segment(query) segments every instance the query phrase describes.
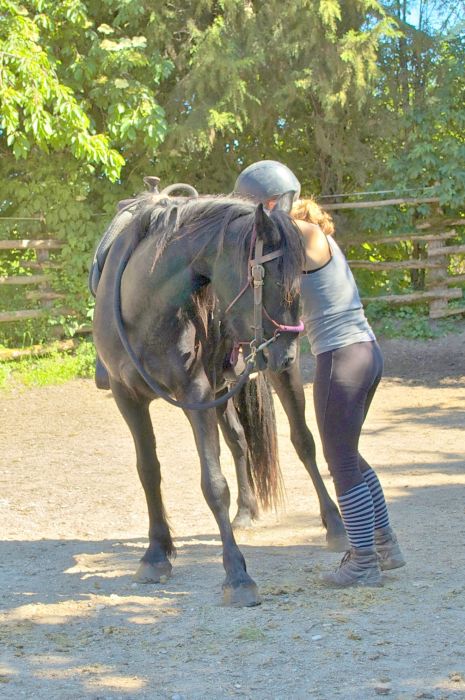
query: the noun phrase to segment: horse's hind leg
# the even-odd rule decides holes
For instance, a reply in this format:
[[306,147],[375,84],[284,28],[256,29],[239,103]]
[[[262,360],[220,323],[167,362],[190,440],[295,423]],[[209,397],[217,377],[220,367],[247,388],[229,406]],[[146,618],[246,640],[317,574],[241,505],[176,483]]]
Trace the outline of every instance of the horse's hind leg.
[[234,528],[248,527],[254,519],[258,518],[258,505],[248,477],[247,460],[248,451],[246,437],[233,402],[231,399],[216,409],[219,424],[225,441],[233,456],[236,472],[238,488],[238,496],[237,500],[238,510],[232,524]]
[[161,493],[161,478],[160,465],[156,453],[156,446],[152,423],[149,412],[149,403],[146,399],[137,401],[130,396],[123,386],[111,380],[111,387],[114,398],[121,413],[129,427],[132,434],[135,446],[137,459],[137,469],[145,494],[148,508],[149,520],[149,546],[141,560],[139,567],[135,575],[137,581],[143,583],[155,583],[160,581],[160,576],[170,576],[172,568],[168,558],[173,552],[174,548],[164,511]]
[[283,372],[279,373],[268,372],[269,377],[287,415],[289,421],[291,442],[309,474],[314,485],[319,501],[321,518],[326,531],[326,538],[329,549],[333,551],[346,551],[349,547],[348,542],[343,524],[337,507],[330,497],[317,467],[316,460],[314,439],[305,421],[305,397],[299,367],[295,362]]
[[[206,500],[217,522],[219,528],[223,546],[223,560],[226,576],[223,586],[223,598],[225,605],[250,606],[259,604],[260,600],[256,584],[247,573],[244,557],[236,544],[229,516],[230,496],[228,485],[221,471],[219,459],[220,451],[219,435],[216,414],[214,409],[198,411],[185,411],[192,427],[201,464],[201,487]],[[197,395],[196,400],[204,398]]]

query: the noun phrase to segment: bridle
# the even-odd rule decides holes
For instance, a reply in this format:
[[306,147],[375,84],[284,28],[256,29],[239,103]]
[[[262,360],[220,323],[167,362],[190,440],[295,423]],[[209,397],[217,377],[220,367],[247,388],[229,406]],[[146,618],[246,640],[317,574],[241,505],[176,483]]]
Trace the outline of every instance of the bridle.
[[[241,345],[248,344],[250,348],[250,354],[246,359],[250,358],[255,362],[257,354],[270,344],[277,340],[281,332],[287,332],[300,333],[305,329],[302,321],[296,326],[280,324],[270,316],[263,304],[263,289],[265,273],[264,263],[283,256],[283,249],[280,248],[263,255],[263,240],[257,237],[257,230],[254,224],[251,240],[248,262],[248,275],[247,282],[225,310],[224,314],[226,315],[247,290],[252,286],[254,294],[254,339],[250,341],[237,341],[234,346],[236,351]],[[275,326],[276,330],[271,338],[264,341],[263,315]]]
[[[254,226],[251,238],[251,243],[248,261],[248,279],[246,284],[228,306],[226,314],[251,285],[254,291],[254,340],[238,342],[235,346],[237,350],[241,344],[250,344],[251,352],[245,359],[245,368],[232,388],[218,398],[205,402],[187,402],[177,401],[156,382],[143,367],[134,351],[129,343],[121,313],[121,286],[122,276],[133,251],[129,249],[121,260],[116,271],[115,280],[114,313],[116,325],[119,337],[125,350],[138,373],[149,387],[158,397],[162,398],[172,405],[188,410],[204,410],[217,407],[223,404],[240,391],[255,368],[257,354],[270,344],[276,341],[281,332],[290,332],[299,333],[305,329],[302,322],[296,326],[289,326],[278,323],[271,318],[264,307],[262,299],[265,271],[263,264],[284,254],[281,248],[263,255],[263,241],[257,237],[256,225]],[[271,338],[263,341],[263,329],[262,318],[264,314],[276,328],[275,332]]]

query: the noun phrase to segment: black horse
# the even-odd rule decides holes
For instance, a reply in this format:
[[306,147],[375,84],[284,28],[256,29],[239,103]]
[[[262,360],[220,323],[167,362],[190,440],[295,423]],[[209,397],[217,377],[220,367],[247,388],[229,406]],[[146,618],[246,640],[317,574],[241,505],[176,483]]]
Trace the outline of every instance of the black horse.
[[[94,339],[97,351],[109,373],[112,394],[134,437],[138,471],[146,494],[149,516],[149,546],[143,557],[137,575],[138,581],[157,581],[171,572],[170,556],[174,549],[160,493],[160,471],[148,404],[159,395],[182,406],[192,426],[201,464],[201,488],[218,524],[223,544],[223,560],[226,576],[223,586],[225,603],[254,606],[259,600],[257,587],[246,571],[245,561],[235,541],[229,515],[229,490],[220,469],[218,419],[234,431],[234,414],[221,406],[232,391],[217,399],[217,394],[225,391],[224,377],[225,359],[235,352],[238,342],[251,351],[241,385],[258,357],[267,366],[280,393],[279,374],[293,366],[297,350],[297,337],[300,330],[298,286],[304,257],[300,236],[288,216],[278,209],[268,217],[261,206],[229,198],[164,199],[154,194],[141,195],[136,209],[124,232],[112,244],[98,285],[94,318]],[[229,441],[234,453],[236,438]]]

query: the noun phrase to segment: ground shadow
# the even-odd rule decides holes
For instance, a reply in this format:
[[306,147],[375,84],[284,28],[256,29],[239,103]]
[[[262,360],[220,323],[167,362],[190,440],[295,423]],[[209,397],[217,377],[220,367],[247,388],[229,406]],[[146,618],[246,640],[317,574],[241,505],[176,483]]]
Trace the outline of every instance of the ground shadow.
[[[220,588],[223,575],[219,537],[209,532],[178,538],[173,578],[159,585],[137,585],[131,577],[145,548],[145,539],[7,541],[0,543],[0,607],[5,620],[0,631],[3,663],[1,675],[5,690],[14,689],[11,698],[23,694],[21,688],[33,688],[51,698],[71,697],[114,698],[171,697],[152,684],[163,682],[176,663],[177,683],[181,683],[183,664],[195,660],[196,673],[209,671],[195,647],[197,639],[206,651],[216,648],[232,629],[238,640],[253,642],[258,639],[266,650],[266,636],[261,630],[272,615],[272,627],[287,619],[291,626],[299,609],[309,610],[306,638],[310,644],[315,619],[322,616],[329,623],[343,612],[347,617],[354,604],[348,593],[323,590],[318,582],[320,569],[335,565],[340,556],[328,553],[322,545],[241,545],[250,572],[260,585],[264,602],[261,608],[239,610],[220,607]],[[381,605],[384,599],[401,617],[419,588],[431,574],[431,560],[435,568],[435,592],[450,563],[450,549],[443,544],[450,541],[451,528],[463,514],[463,490],[449,478],[448,484],[404,488],[400,487],[390,494],[391,512],[411,568],[387,575],[387,586],[378,593],[363,597],[363,605]],[[305,528],[311,515],[292,513],[282,527]],[[445,515],[430,533],[431,509]],[[455,594],[451,589],[445,610],[454,616]],[[399,594],[401,577],[409,577],[414,582]],[[302,644],[302,633],[291,644]],[[445,462],[439,469],[450,470],[451,465]],[[405,464],[395,468],[408,470],[411,465]],[[414,522],[410,516],[413,508],[417,514]],[[280,528],[273,528],[280,537]]]

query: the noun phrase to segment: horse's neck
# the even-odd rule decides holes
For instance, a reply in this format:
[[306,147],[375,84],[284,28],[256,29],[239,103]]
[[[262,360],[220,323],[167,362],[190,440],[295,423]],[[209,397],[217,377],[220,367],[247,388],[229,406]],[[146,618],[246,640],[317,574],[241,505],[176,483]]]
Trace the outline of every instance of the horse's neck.
[[209,280],[212,278],[215,264],[218,256],[218,249],[210,243],[207,246],[200,244],[191,247],[189,256],[190,260],[190,266],[195,276]]

